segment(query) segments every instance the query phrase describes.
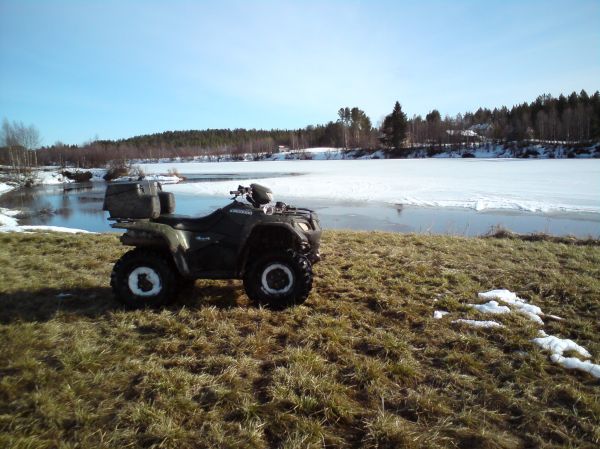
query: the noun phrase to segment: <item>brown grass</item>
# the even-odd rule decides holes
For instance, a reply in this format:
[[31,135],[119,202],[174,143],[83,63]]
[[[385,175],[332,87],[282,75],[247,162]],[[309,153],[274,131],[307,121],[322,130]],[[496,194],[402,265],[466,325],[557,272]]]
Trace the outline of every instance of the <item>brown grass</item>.
[[[600,442],[600,382],[586,373],[568,371],[553,364],[531,341],[539,328],[518,314],[495,318],[507,326],[502,329],[473,329],[449,323],[454,318],[476,318],[480,316],[464,304],[476,301],[476,292],[505,286],[550,313],[565,317],[565,321],[547,321],[546,332],[570,338],[589,349],[596,364],[600,358],[600,246],[538,240],[530,241],[514,238],[465,238],[377,233],[325,232],[323,239],[323,261],[315,267],[315,287],[306,305],[278,312],[250,307],[239,281],[199,281],[167,310],[124,311],[114,302],[108,285],[112,264],[125,250],[113,235],[0,234],[0,447],[22,448],[129,447],[159,448],[318,448],[323,447],[428,448],[596,447]],[[441,320],[431,319],[434,309],[447,309],[453,314]]]

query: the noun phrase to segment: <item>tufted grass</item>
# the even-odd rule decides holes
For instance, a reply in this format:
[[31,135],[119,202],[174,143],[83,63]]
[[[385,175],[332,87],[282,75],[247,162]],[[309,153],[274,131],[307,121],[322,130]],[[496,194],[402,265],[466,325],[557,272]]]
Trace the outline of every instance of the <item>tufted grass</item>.
[[[548,356],[530,342],[539,328],[524,317],[512,314],[493,318],[506,325],[501,329],[475,329],[450,323],[455,318],[484,318],[464,304],[476,301],[477,292],[495,288],[509,288],[549,313],[565,317],[564,321],[547,320],[545,331],[574,340],[591,351],[594,363],[600,363],[600,246],[595,242],[528,240],[516,238],[462,238],[441,236],[329,231],[323,234],[323,261],[315,267],[315,289],[305,305],[277,312],[249,306],[240,281],[199,281],[171,306],[162,310],[126,311],[113,301],[108,283],[112,264],[125,250],[114,235],[0,234],[0,448],[311,448],[332,447],[371,448],[457,448],[596,447],[600,442],[600,382],[586,373],[568,371],[549,362]],[[452,312],[441,321],[431,318],[436,308]]]

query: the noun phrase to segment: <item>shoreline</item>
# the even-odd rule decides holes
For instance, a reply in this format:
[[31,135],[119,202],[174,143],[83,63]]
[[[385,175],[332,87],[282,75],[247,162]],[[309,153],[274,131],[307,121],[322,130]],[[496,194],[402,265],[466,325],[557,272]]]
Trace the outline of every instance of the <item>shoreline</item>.
[[[246,164],[228,163],[179,163],[145,164],[138,167],[151,179],[169,170],[189,179],[177,184],[164,184],[164,190],[175,193],[178,205],[176,213],[200,217],[228,203],[230,197],[226,193],[235,185],[255,182],[269,186],[275,194],[275,200],[317,210],[326,228],[446,234],[474,236],[488,234],[490,230],[503,227],[520,234],[543,233],[554,235],[573,235],[584,238],[600,236],[600,206],[594,187],[600,173],[600,163],[586,162],[461,159],[426,161],[422,160],[346,161],[340,166],[337,161],[285,161]],[[11,221],[19,209],[33,216],[23,218],[21,225],[50,225],[79,228],[97,232],[110,231],[100,209],[106,184],[101,177],[101,169],[93,169],[95,182],[61,184],[59,169],[46,167],[39,178],[42,185],[9,194],[7,184],[0,184],[5,194],[1,196],[0,206],[10,211],[3,211],[4,222]],[[42,210],[45,216],[36,220],[35,214]]]

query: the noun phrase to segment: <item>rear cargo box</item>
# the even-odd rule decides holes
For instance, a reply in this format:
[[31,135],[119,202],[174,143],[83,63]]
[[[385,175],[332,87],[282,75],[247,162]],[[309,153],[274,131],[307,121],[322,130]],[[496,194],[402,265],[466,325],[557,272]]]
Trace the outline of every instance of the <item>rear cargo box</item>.
[[142,219],[157,218],[160,214],[161,210],[161,206],[159,198],[159,193],[162,189],[159,183],[152,181],[140,181],[136,182],[128,182],[109,184],[106,191],[104,202],[103,209],[108,211],[111,219]]

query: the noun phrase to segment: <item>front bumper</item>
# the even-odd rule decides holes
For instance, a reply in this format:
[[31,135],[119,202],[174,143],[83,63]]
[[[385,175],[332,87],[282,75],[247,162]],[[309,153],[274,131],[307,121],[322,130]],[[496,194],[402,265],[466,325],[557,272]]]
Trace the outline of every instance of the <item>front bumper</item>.
[[311,252],[308,254],[307,255],[308,260],[313,264],[318,263],[321,259],[320,253],[318,251],[316,252]]

